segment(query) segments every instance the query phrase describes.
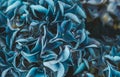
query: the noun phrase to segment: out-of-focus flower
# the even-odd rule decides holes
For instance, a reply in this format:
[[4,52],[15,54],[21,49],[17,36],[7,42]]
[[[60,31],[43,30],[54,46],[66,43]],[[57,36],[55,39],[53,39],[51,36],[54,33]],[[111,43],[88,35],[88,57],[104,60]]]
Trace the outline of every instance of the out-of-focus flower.
[[120,29],[120,22],[119,24],[120,20],[120,17],[119,19],[120,13],[120,8],[119,10],[120,5],[120,1],[118,0],[80,0],[83,5],[84,5],[84,9],[86,10],[88,19],[88,22],[95,22],[93,21],[97,18],[101,19],[101,20],[104,25],[108,25],[112,27],[116,30],[116,29]]

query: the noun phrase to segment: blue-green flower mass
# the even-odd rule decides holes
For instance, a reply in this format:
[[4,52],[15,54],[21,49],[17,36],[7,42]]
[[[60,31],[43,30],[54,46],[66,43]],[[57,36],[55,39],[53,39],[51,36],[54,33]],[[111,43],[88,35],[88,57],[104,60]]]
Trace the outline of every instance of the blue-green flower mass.
[[[119,68],[120,62],[120,49],[119,45],[120,45],[119,35],[117,35],[117,39],[113,39],[106,36],[103,36],[104,40],[100,38],[100,39],[92,37],[91,36],[91,31],[87,30],[88,24],[89,26],[88,19],[88,13],[91,11],[87,12],[86,13],[86,9],[90,7],[84,8],[83,5],[84,7],[86,1],[84,0],[80,1],[82,0],[2,0],[0,2],[0,77],[120,77],[120,66]],[[100,4],[101,2],[97,3],[97,2],[93,0],[93,2],[88,1],[88,4]],[[90,24],[95,25],[97,24],[92,24],[93,20],[91,18],[92,22],[91,21]],[[93,28],[95,27],[93,26],[89,25]]]

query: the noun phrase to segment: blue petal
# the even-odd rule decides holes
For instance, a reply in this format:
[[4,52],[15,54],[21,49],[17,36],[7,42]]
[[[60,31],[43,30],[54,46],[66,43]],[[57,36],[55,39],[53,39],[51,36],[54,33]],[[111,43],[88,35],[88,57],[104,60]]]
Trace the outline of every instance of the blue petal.
[[[50,53],[46,55],[42,55],[41,58],[43,58],[43,61],[47,61],[52,60],[57,58],[57,55],[54,53]],[[48,51],[47,50],[47,52],[48,52]]]
[[61,33],[63,31],[64,32],[68,32],[69,31],[70,32],[72,28],[71,22],[68,20],[66,20],[62,22],[61,25]]
[[58,1],[59,6],[63,17],[64,14],[64,7],[62,2],[60,1]]
[[8,6],[9,6],[16,2],[16,0],[8,0]]
[[52,43],[48,43],[46,46],[45,50],[53,50],[53,49],[57,48],[63,44],[63,42],[54,42]]
[[94,51],[94,49],[90,48],[88,48],[89,51],[92,56],[93,54],[93,57],[96,57],[96,55]]
[[[7,23],[7,19],[5,18],[7,18],[0,10],[0,24],[1,26]],[[4,22],[3,23],[3,21],[4,21]]]
[[1,77],[6,77],[7,73],[9,72],[12,67],[8,68],[4,70],[3,71],[1,75]]
[[38,62],[39,60],[39,52],[33,53],[29,53],[29,54],[22,51],[21,53],[24,58],[28,60],[28,62],[32,63],[33,62]]
[[59,63],[57,75],[57,77],[63,77],[65,72],[65,69],[62,63]]
[[82,62],[75,71],[74,74],[74,75],[79,73],[83,72],[86,67],[86,64],[83,62]]
[[58,70],[58,61],[56,60],[51,60],[53,61],[49,61],[43,62],[43,64],[44,66],[49,68],[50,69],[55,72]]
[[15,39],[19,31],[15,31],[12,36],[10,42],[10,49],[12,50],[14,42],[15,42]]
[[63,62],[67,60],[68,59],[69,59],[70,54],[70,50],[68,46],[65,46],[65,49],[61,52],[60,56],[59,61]]
[[55,8],[54,1],[52,0],[44,0],[50,5],[51,9],[53,9],[54,12],[54,6]]
[[115,56],[117,55],[117,49],[113,46],[110,52],[110,55]]
[[38,70],[40,69],[37,67],[32,67],[28,73],[27,73],[26,77],[47,77],[45,73]]
[[81,22],[81,21],[75,14],[71,13],[66,13],[65,16],[66,17],[70,19],[78,24],[82,23]]
[[38,38],[38,39],[35,46],[34,47],[31,51],[32,52],[41,52],[42,50],[42,46],[40,38]]
[[94,75],[90,73],[86,73],[87,77],[94,77]]
[[109,72],[108,77],[120,77],[120,72],[116,70],[110,66],[108,66],[109,70]]
[[33,15],[37,17],[36,13],[35,15],[35,10],[41,13],[47,14],[48,13],[48,9],[43,6],[39,5],[33,5],[29,6],[31,7],[33,14]]
[[64,32],[66,33],[62,34],[62,39],[66,42],[71,42],[75,41],[74,35],[70,32]]
[[21,5],[21,1],[17,1],[15,2],[9,6],[8,7],[6,10],[6,12],[7,12],[14,9],[19,6]]
[[77,6],[76,11],[78,14],[84,18],[86,18],[86,14],[85,13],[81,7]]

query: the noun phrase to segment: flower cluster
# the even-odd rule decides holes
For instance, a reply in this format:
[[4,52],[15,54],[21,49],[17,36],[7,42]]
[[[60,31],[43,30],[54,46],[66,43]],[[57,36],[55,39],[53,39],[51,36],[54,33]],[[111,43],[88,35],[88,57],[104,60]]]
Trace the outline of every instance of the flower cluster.
[[[93,32],[99,36],[99,30],[106,26],[102,25],[109,25],[115,29],[119,29],[120,19],[120,0],[1,0],[0,3],[0,77],[120,77],[120,36],[117,34],[116,39],[108,36],[102,35],[102,38],[95,38],[89,30],[85,30],[89,27],[91,28],[92,32]],[[94,23],[99,23],[99,28],[96,28]],[[96,21],[99,19],[101,21]],[[106,29],[102,29],[106,31]],[[91,38],[91,34],[93,38]]]
[[[85,20],[86,16],[82,8],[82,6],[79,0],[1,0],[0,3],[0,69],[1,77],[64,77],[67,73],[69,69],[70,66],[74,67],[74,75],[79,73],[81,72],[85,72],[84,74],[89,76],[93,76],[86,69],[90,70],[89,69],[89,62],[92,58],[92,56],[95,56],[94,52],[93,47],[97,47],[100,43],[93,39],[88,37],[88,33],[85,29]],[[87,48],[89,52],[86,51]],[[90,53],[91,55],[87,54]]]

